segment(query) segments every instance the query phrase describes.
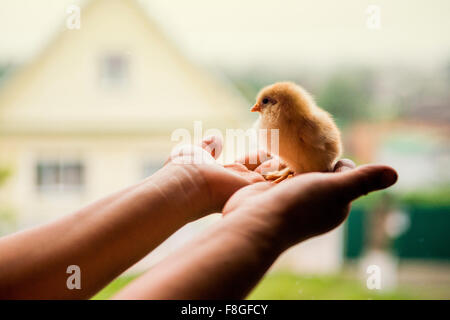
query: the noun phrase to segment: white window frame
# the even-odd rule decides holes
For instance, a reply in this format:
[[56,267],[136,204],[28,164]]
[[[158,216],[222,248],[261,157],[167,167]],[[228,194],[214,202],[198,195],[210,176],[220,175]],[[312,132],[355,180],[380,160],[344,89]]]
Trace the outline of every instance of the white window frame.
[[[75,158],[54,157],[52,158],[37,158],[34,164],[34,184],[38,193],[79,193],[84,191],[86,183],[86,165],[81,159]],[[39,172],[44,165],[48,167],[53,166],[58,170],[57,175],[56,182],[52,183],[42,183],[44,178],[42,177],[43,173]],[[80,183],[67,183],[67,171],[69,166],[75,167],[79,167],[79,176],[77,179]]]

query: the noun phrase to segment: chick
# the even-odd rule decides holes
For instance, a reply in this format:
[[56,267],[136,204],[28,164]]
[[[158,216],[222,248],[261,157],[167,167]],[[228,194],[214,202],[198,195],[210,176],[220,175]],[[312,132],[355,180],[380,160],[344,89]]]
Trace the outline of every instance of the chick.
[[[290,82],[279,82],[264,88],[258,93],[256,103],[250,111],[261,113],[255,127],[259,129],[279,129],[279,136],[278,155],[287,167],[279,171],[269,173],[264,177],[268,180],[273,180],[278,183],[291,175],[315,171],[321,172],[326,171],[331,171],[342,151],[341,135],[330,114],[318,107],[310,94],[297,84]],[[274,150],[265,150],[274,154]]]

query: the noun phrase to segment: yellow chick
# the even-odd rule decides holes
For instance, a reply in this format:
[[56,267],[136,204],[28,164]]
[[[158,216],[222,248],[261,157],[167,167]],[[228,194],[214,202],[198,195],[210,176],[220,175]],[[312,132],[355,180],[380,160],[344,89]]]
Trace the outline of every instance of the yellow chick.
[[[255,125],[256,129],[279,129],[278,157],[288,166],[284,169],[264,175],[267,180],[274,180],[278,183],[291,175],[315,171],[322,172],[332,170],[335,163],[340,156],[342,151],[341,135],[330,114],[318,107],[310,94],[297,84],[290,82],[279,82],[264,88],[259,92],[256,102],[251,111],[260,113],[260,117]],[[265,150],[273,153],[275,150]]]

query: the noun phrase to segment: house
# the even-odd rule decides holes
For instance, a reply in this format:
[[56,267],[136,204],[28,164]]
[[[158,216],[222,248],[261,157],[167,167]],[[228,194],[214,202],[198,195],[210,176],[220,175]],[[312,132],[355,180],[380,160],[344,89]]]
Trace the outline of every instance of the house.
[[[177,128],[192,129],[194,120],[201,120],[205,128],[227,129],[248,126],[241,116],[248,106],[240,96],[226,83],[215,78],[189,61],[165,37],[133,0],[92,0],[81,10],[81,29],[68,29],[64,23],[56,38],[32,61],[23,67],[5,84],[0,93],[0,166],[11,168],[13,174],[1,190],[0,203],[13,209],[19,229],[45,222],[70,212],[109,193],[136,182],[159,169],[174,145],[170,134]],[[215,219],[213,215],[200,224],[193,224],[177,233],[164,245],[151,255],[150,263],[154,263],[181,242]],[[312,246],[314,266],[323,265],[333,268],[338,265],[339,255],[335,253],[326,264]],[[322,238],[318,243],[325,248],[322,255],[327,256],[341,242]]]
[[189,63],[158,30],[133,1],[123,0],[97,0],[89,2],[82,13],[82,27],[78,30],[64,29],[42,53],[8,82],[0,93],[0,143],[2,151],[1,159],[4,164],[12,167],[14,174],[6,189],[6,196],[17,208],[22,225],[38,223],[78,207],[112,191],[137,181],[159,168],[173,146],[170,140],[171,132],[178,128],[192,129],[194,120],[202,120],[204,126],[210,128],[238,127],[239,107],[243,106],[243,100],[224,84],[218,82],[203,71]]

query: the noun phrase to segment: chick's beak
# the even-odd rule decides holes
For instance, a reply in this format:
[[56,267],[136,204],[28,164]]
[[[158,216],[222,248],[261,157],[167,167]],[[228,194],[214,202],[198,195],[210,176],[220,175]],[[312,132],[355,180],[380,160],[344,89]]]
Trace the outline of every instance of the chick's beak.
[[253,112],[260,112],[261,110],[261,108],[259,104],[257,102],[251,109],[250,111]]

